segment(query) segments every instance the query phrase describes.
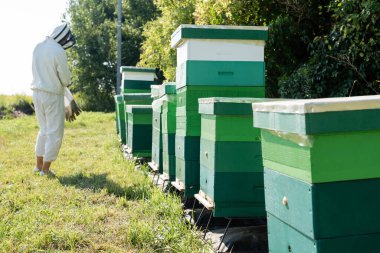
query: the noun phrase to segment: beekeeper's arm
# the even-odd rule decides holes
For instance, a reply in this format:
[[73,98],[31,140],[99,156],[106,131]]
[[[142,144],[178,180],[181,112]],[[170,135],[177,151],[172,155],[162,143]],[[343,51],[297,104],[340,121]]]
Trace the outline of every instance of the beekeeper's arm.
[[70,85],[71,79],[71,74],[68,66],[66,53],[63,49],[57,56],[57,68],[58,76],[63,87],[66,87]]

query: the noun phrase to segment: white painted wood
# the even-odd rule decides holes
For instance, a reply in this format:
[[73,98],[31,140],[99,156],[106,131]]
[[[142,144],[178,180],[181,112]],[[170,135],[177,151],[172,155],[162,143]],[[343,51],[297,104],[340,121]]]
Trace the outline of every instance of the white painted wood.
[[155,77],[155,73],[143,72],[134,72],[124,71],[126,72],[122,72],[122,77],[123,81],[126,80],[131,80],[148,81],[153,81]]
[[181,64],[187,60],[221,61],[264,61],[264,51],[265,41],[253,40],[225,40],[217,39],[219,40],[194,39],[187,39],[184,43],[177,48],[177,66],[181,65]]
[[306,99],[300,99],[281,101],[269,102],[257,103],[253,103],[253,112],[264,112],[287,113],[301,114],[310,113],[328,112],[339,111],[364,110],[369,109],[380,109],[380,95],[373,95],[371,96],[343,97],[335,98]]

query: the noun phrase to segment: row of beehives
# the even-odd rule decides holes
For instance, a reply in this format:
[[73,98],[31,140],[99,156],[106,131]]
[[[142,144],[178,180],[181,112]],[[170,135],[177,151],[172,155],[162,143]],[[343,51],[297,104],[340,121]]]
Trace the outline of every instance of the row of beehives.
[[[240,73],[235,69],[243,55],[233,59],[205,59],[205,54],[194,53],[204,48],[216,51],[208,58],[224,55],[216,52],[219,43],[223,44],[222,50],[226,55],[236,49],[229,50],[229,46],[236,48],[236,37],[231,41],[222,41],[217,27],[193,27],[182,26],[173,36],[172,43],[177,47],[177,83],[169,83],[159,86],[152,86],[152,92],[147,94],[131,93],[140,87],[127,87],[131,76],[142,81],[154,70],[129,67],[123,69],[123,87],[131,90],[116,98],[118,108],[126,107],[126,112],[117,111],[119,135],[125,134],[125,143],[130,153],[135,156],[152,156],[151,166],[188,197],[195,196],[204,205],[211,209],[215,217],[260,217],[268,215],[269,250],[275,252],[380,252],[380,246],[377,242],[380,237],[380,201],[376,194],[380,192],[380,173],[378,149],[380,145],[380,100],[378,96],[309,100],[267,101],[261,98],[264,93],[264,76],[264,71],[244,71]],[[222,32],[231,37],[231,30],[223,26]],[[243,81],[252,78],[245,76],[254,75],[255,81]],[[137,103],[152,104],[147,106],[131,105]],[[200,33],[207,38],[203,44]],[[178,32],[182,37],[178,43]],[[207,42],[215,45],[207,47]]]

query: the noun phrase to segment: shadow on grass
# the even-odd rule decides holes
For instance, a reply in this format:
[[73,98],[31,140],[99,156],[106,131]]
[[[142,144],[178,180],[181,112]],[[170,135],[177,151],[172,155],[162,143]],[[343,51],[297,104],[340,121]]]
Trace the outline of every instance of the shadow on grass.
[[136,184],[131,186],[123,187],[116,183],[111,180],[107,179],[107,173],[97,174],[91,174],[88,176],[79,173],[74,175],[65,177],[58,177],[59,182],[63,185],[69,186],[73,186],[80,189],[88,189],[96,192],[101,190],[106,189],[108,194],[112,194],[118,197],[124,197],[129,200],[137,200],[147,198],[151,195],[151,186],[147,185]]

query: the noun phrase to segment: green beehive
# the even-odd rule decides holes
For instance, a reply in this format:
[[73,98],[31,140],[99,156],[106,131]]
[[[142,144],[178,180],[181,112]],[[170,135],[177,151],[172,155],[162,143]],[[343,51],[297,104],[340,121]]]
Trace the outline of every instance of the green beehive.
[[182,25],[172,34],[171,41],[171,47],[177,49],[177,74],[176,76],[177,88],[185,86],[231,86],[231,84],[238,86],[265,86],[265,74],[264,51],[265,41],[268,37],[268,27],[246,26],[210,26],[188,25]]
[[184,197],[193,197],[194,195],[195,194],[199,192],[199,160],[187,160],[180,158],[176,155],[176,170],[175,174],[176,180],[172,182],[172,186],[173,185],[178,189],[182,189],[184,192]]
[[[177,63],[176,74],[177,96],[176,129],[176,161],[186,165],[188,161],[195,166],[180,166],[182,168],[176,168],[176,185],[182,184],[185,189],[185,194],[191,198],[191,194],[186,192],[190,185],[192,193],[199,185],[199,167],[195,167],[199,162],[199,143],[201,131],[201,118],[198,112],[198,98],[222,96],[235,97],[265,97],[265,74],[264,51],[265,41],[268,35],[267,27],[239,26],[211,26],[181,25],[173,34],[171,40],[171,46],[177,50]],[[178,174],[180,170],[189,167],[194,171],[185,171]]]
[[[378,252],[378,247],[374,239],[380,237],[380,203],[377,199],[380,181],[377,164],[380,160],[375,150],[380,147],[380,121],[376,119],[380,114],[380,96],[364,96],[361,97],[317,99],[270,102],[253,104],[254,118],[254,126],[262,128],[262,146],[264,167],[266,167],[264,176],[266,207],[268,213],[269,247],[272,252],[316,252],[320,253],[345,252]],[[360,251],[356,245],[361,245]]]
[[152,105],[127,105],[128,121],[128,145],[127,152],[135,157],[147,158],[151,157],[152,145]]
[[126,130],[125,111],[123,99],[123,95],[116,95],[115,98],[116,111],[117,129],[118,135],[120,140],[122,144],[125,144],[126,142]]
[[130,93],[151,93],[151,85],[153,84],[156,77],[154,68],[149,68],[130,66],[123,66],[120,68],[120,72],[122,75],[121,91],[125,94]]
[[125,114],[124,118],[125,130],[123,132],[125,136],[124,138],[126,142],[122,143],[127,145],[128,135],[128,115],[126,107],[129,105],[150,105],[152,102],[151,94],[149,93],[129,93],[131,94],[126,94],[122,95],[123,100],[125,109],[124,108]]
[[261,102],[265,100],[261,98],[205,98],[199,100],[199,111],[201,118],[200,159],[200,192],[195,197],[205,205],[212,208],[214,217],[265,217],[264,187],[263,180],[263,169],[261,152],[260,133],[260,129],[252,127],[253,121],[251,104],[254,102]]
[[[154,100],[152,104],[153,115],[152,120],[152,158],[150,163],[148,163],[151,168],[155,171],[159,172],[161,175],[163,171],[163,159],[162,154],[163,150],[162,133],[162,122],[161,118],[162,110],[162,106],[163,98],[159,98],[159,99]],[[157,91],[157,98],[159,96]]]
[[[380,246],[379,242],[380,238],[380,234],[374,234],[358,235],[346,237],[340,237],[314,240],[306,236],[282,221],[272,215],[268,214],[267,220],[268,222],[268,230],[269,252],[276,253],[290,253],[288,252],[301,253],[357,253],[361,252],[370,253],[380,252]],[[351,221],[347,220],[347,224]]]
[[262,142],[264,166],[310,183],[317,183],[374,178],[380,177],[378,166],[380,159],[378,152],[380,148],[380,96],[364,96],[360,97],[317,99],[260,103],[253,104],[255,122],[254,126],[262,129]]
[[176,121],[176,87],[175,83],[166,83],[160,87],[160,97],[163,98],[161,119],[162,121],[162,145],[163,150],[162,155],[163,159],[163,177],[170,181],[175,180],[175,143]]

